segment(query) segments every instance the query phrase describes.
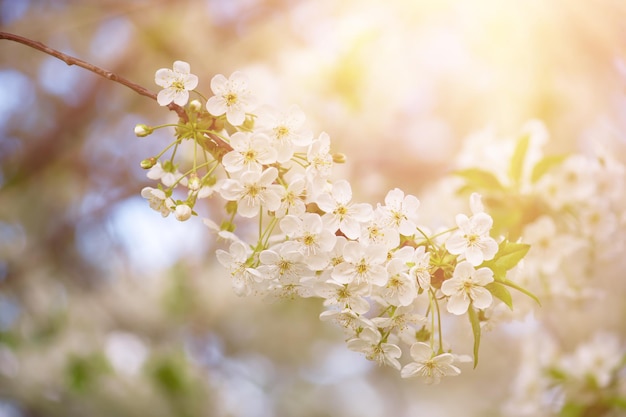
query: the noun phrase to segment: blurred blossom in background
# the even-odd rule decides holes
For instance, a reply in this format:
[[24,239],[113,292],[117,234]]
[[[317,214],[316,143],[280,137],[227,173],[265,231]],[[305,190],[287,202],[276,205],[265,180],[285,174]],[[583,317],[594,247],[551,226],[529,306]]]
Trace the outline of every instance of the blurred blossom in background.
[[[154,72],[178,60],[189,62],[200,81],[198,90],[208,95],[212,75],[246,72],[260,101],[285,108],[296,103],[307,116],[307,128],[330,135],[333,150],[349,156],[333,175],[350,180],[356,200],[376,204],[395,186],[421,199],[420,219],[428,223],[463,210],[466,200],[457,196],[446,179],[453,170],[473,165],[501,172],[519,135],[530,128],[536,141],[532,153],[539,154],[581,154],[578,164],[563,165],[563,174],[593,181],[589,188],[546,184],[546,201],[574,201],[585,188],[589,190],[569,213],[584,216],[593,208],[612,221],[588,232],[565,218],[529,218],[525,230],[541,249],[530,250],[525,284],[542,295],[542,308],[520,297],[511,322],[497,325],[482,337],[480,366],[432,387],[399,376],[346,349],[341,331],[318,319],[322,303],[314,299],[275,302],[234,296],[225,270],[215,262],[215,250],[223,246],[197,217],[183,223],[151,211],[139,191],[150,183],[138,163],[170,143],[166,129],[140,140],[132,133],[137,122],[153,125],[175,121],[175,114],[124,87],[19,44],[0,40],[0,417],[61,416],[381,416],[626,416],[626,326],[624,245],[626,225],[623,165],[626,161],[626,5],[621,0],[435,1],[387,0],[135,0],[0,0],[0,30],[25,36],[119,74],[155,92]],[[462,324],[459,337],[472,337],[468,322]],[[548,249],[540,243],[563,242]],[[553,185],[564,193],[549,194]]]

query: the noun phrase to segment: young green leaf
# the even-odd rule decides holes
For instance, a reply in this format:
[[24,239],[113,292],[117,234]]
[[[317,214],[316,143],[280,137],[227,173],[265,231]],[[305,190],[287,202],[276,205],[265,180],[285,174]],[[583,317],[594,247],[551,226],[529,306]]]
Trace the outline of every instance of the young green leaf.
[[473,365],[474,369],[477,367],[481,333],[480,321],[478,315],[476,311],[471,304],[468,309],[468,313],[469,319],[471,324],[474,337],[474,342],[473,351],[474,361]]
[[515,243],[505,240],[499,244],[499,248],[494,258],[494,259],[484,262],[481,266],[490,268],[494,273],[494,280],[499,281],[505,280],[506,276],[506,272],[515,267],[527,253],[530,248],[530,245],[521,243]]
[[531,175],[531,182],[534,184],[540,179],[551,169],[559,165],[566,159],[567,159],[568,155],[550,155],[546,156],[539,161],[534,165]]
[[477,168],[468,168],[460,170],[454,172],[454,174],[463,177],[467,183],[466,187],[471,190],[492,191],[503,191],[505,188],[494,174],[485,170]]
[[537,304],[541,306],[541,303],[538,297],[529,291],[518,285],[510,281],[505,279],[505,280],[500,282],[503,282],[501,283],[507,286],[515,289],[521,292],[530,297],[537,302]]
[[522,174],[524,162],[527,152],[529,144],[530,139],[530,135],[526,134],[520,138],[517,144],[513,154],[509,168],[509,177],[514,184],[519,184]]
[[496,281],[486,284],[485,288],[487,288],[493,296],[499,299],[505,303],[513,311],[512,297],[510,293],[506,287],[502,284]]

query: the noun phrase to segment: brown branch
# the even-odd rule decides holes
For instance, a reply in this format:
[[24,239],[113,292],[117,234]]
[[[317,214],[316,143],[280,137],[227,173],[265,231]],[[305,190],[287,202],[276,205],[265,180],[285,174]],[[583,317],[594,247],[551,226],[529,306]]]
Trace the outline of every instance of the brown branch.
[[[131,89],[139,94],[150,98],[156,101],[157,95],[143,87],[110,71],[101,68],[80,59],[68,55],[47,46],[40,42],[14,34],[5,32],[0,32],[0,39],[5,39],[20,43],[50,55],[64,62],[69,66],[75,65],[101,76],[107,79],[123,85]],[[177,113],[179,117],[187,122],[188,118],[183,108],[171,102],[166,108]]]

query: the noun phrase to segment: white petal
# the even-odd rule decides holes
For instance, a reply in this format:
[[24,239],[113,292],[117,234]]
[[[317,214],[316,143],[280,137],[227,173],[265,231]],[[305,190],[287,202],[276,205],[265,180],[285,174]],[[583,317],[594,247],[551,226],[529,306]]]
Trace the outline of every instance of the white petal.
[[165,89],[160,91],[157,96],[157,100],[158,104],[162,106],[166,106],[174,100],[176,93],[175,89],[167,88]]
[[448,299],[447,308],[448,312],[457,315],[462,315],[467,311],[470,301],[465,292],[461,292],[463,293],[458,293],[453,295]]
[[478,308],[483,309],[489,307],[492,303],[493,299],[491,294],[486,288],[480,287],[472,287],[471,293],[473,301],[473,305]]
[[207,111],[214,116],[220,116],[226,113],[228,107],[222,97],[214,96],[209,98],[206,104]]

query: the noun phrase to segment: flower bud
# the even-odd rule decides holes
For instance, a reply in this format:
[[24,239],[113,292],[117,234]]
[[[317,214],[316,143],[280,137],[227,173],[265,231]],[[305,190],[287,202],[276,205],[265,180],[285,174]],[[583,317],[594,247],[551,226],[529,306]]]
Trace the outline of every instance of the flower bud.
[[189,175],[188,186],[189,190],[194,191],[196,191],[200,189],[201,185],[202,185],[200,180],[197,175],[198,174],[193,173]]
[[153,132],[152,128],[144,124],[137,124],[134,129],[134,132],[136,136],[141,137],[145,137],[149,135]]
[[174,213],[176,219],[182,222],[187,220],[191,217],[192,213],[192,211],[191,207],[186,204],[180,204],[176,206]]
[[142,160],[140,164],[141,168],[145,169],[149,169],[156,165],[157,161],[156,158],[152,157],[150,158],[149,158]]
[[199,112],[202,108],[202,104],[199,100],[195,99],[189,103],[189,109],[194,112]]
[[332,155],[333,162],[338,164],[345,163],[347,159],[346,155],[342,153],[336,153]]

